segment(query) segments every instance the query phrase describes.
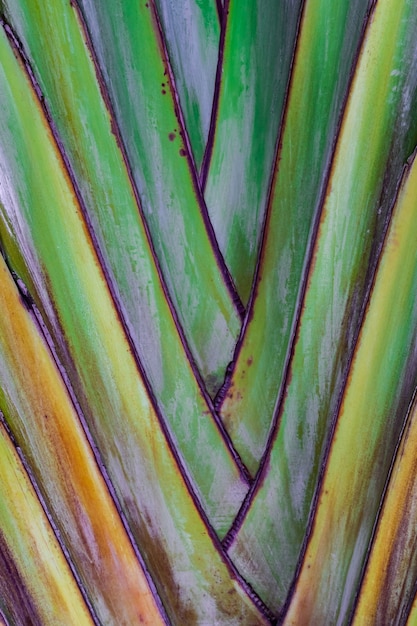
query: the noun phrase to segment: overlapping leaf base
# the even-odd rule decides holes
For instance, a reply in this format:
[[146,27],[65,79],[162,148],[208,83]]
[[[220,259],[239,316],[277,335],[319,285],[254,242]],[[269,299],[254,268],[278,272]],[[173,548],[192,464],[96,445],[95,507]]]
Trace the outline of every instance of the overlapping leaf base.
[[5,625],[156,624],[220,626],[417,623],[416,498],[417,266],[417,0],[282,0],[224,0],[0,0],[0,418],[0,623]]

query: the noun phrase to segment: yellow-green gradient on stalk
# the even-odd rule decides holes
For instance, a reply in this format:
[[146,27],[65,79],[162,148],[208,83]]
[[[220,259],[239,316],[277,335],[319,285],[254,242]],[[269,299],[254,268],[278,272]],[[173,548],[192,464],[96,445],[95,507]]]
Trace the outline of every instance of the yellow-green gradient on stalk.
[[276,415],[276,428],[261,474],[245,516],[235,534],[229,553],[241,572],[267,604],[281,609],[296,571],[309,521],[329,439],[360,326],[366,294],[370,287],[376,261],[376,256],[396,193],[399,179],[410,150],[410,135],[416,136],[417,50],[417,14],[414,3],[403,0],[380,0],[371,16],[362,46],[343,120],[313,250],[283,398]]
[[[349,589],[358,586],[369,544],[398,440],[417,381],[417,269],[415,261],[415,245],[417,233],[417,162],[415,159],[400,191],[380,260],[375,280],[340,408],[312,528],[301,570],[284,626],[297,625],[304,622],[307,616],[311,623],[335,622],[346,623],[353,608],[354,593],[345,598],[342,590],[349,579]],[[370,618],[373,610],[371,602],[365,609]],[[381,554],[389,549],[389,544],[383,544]]]
[[[40,503],[4,426],[0,423],[0,568],[2,602],[6,616],[14,623],[33,623],[48,626],[75,624],[82,626],[93,626],[94,622],[91,616]],[[13,594],[13,586],[25,588],[17,603]],[[6,584],[9,585],[11,599],[8,598]],[[15,580],[10,579],[14,571]]]
[[0,408],[17,445],[21,450],[38,485],[83,587],[86,591],[95,614],[102,623],[115,623],[119,620],[133,624],[141,614],[142,624],[163,626],[163,622],[144,573],[134,551],[77,416],[73,405],[52,357],[21,297],[1,255],[0,257],[0,287],[2,310],[0,321]]

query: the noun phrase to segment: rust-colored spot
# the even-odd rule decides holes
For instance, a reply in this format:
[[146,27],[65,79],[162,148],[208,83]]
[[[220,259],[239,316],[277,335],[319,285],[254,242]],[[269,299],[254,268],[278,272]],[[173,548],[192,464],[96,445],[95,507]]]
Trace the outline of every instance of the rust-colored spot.
[[170,141],[174,141],[175,137],[175,133],[169,133],[168,137]]
[[247,360],[247,362],[246,360],[248,366],[252,366],[251,365],[253,362],[253,358],[251,355]]
[[162,89],[161,92],[164,96],[166,94],[166,90],[164,89]]
[[186,155],[187,154],[185,149],[183,148],[182,147],[179,151],[180,156],[185,157]]

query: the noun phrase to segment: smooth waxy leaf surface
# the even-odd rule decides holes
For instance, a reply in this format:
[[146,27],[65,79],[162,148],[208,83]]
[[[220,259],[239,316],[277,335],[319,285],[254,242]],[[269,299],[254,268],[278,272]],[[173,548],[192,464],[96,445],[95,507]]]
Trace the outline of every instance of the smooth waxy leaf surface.
[[[11,117],[1,126],[3,150],[3,170],[7,173],[0,197],[4,205],[3,218],[4,246],[11,256],[13,267],[30,289],[45,317],[67,371],[75,370],[72,376],[74,389],[80,383],[87,398],[84,410],[95,421],[100,411],[110,429],[109,415],[114,410],[121,411],[119,395],[125,395],[124,402],[129,403],[129,390],[122,392],[116,386],[112,368],[121,376],[120,353],[128,351],[133,364],[134,359],[102,274],[72,189],[60,162],[60,156],[53,144],[27,80],[16,63],[7,65],[5,60],[3,80],[14,88],[21,107],[14,107],[12,100],[7,100],[8,91],[3,90],[3,111]],[[193,417],[185,408],[180,420],[167,425],[180,448],[189,476],[196,472],[201,475],[194,484],[205,502],[207,512],[216,530],[224,534],[248,488],[204,403],[204,399],[195,387],[194,396],[200,403],[202,426],[193,431],[189,420]],[[114,337],[112,344],[106,327],[113,324],[124,348],[119,348],[119,340]],[[222,489],[211,489],[218,471],[223,477]],[[144,389],[142,375],[135,365],[137,380],[140,388]],[[102,429],[96,424],[95,441],[103,435]],[[32,163],[37,163],[37,177],[33,176]],[[218,496],[227,507],[214,502]],[[199,447],[206,450],[206,456],[201,457]],[[175,410],[175,396],[170,396],[170,400]],[[23,257],[31,261],[23,268]],[[14,152],[17,145],[21,146],[19,153]],[[135,410],[131,401],[132,420]],[[179,382],[171,377],[170,384]],[[101,338],[101,333],[106,333],[106,340]],[[26,136],[32,140],[28,147]],[[99,379],[104,387],[101,393]]]
[[[344,386],[362,312],[361,308],[372,278],[375,264],[374,251],[378,249],[409,147],[410,127],[415,129],[416,112],[415,108],[417,47],[417,20],[412,3],[401,3],[401,12],[395,0],[381,0],[369,24],[343,122],[314,248],[286,387],[270,451],[243,514],[230,538],[232,542],[229,553],[241,572],[267,604],[278,610],[284,601],[296,569],[307,528],[329,435]],[[366,148],[367,160],[362,158]]]
[[[153,392],[158,399],[158,406],[164,419],[177,435],[177,445],[183,448],[184,457],[199,455],[197,441],[206,449],[209,444],[215,452],[215,472],[219,467],[219,454],[228,468],[224,473],[238,476],[239,471],[227,442],[214,419],[211,402],[204,390],[204,384],[194,369],[169,305],[136,200],[124,159],[112,130],[112,120],[102,98],[92,62],[85,44],[76,14],[69,4],[61,1],[49,7],[49,11],[39,11],[39,2],[32,0],[9,3],[7,14],[30,57],[46,99],[46,106],[56,124],[57,132],[83,202],[84,211],[109,280],[110,286],[127,330]],[[48,254],[48,240],[40,228],[38,233],[42,240],[37,246]],[[64,236],[68,228],[64,215],[60,225]],[[223,533],[228,529],[226,518]]]
[[223,380],[225,369],[233,354],[235,341],[240,329],[240,316],[234,300],[235,296],[222,259],[216,248],[209,224],[203,198],[195,172],[181,115],[175,105],[175,87],[155,19],[153,2],[81,0],[80,3],[97,57],[114,109],[154,246],[164,277],[186,335],[191,351],[211,393],[215,393]]
[[[417,163],[415,160],[409,175],[400,191],[376,276],[364,322],[355,352],[348,383],[344,392],[323,483],[319,494],[318,507],[303,564],[285,624],[301,624],[307,617],[313,623],[328,619],[332,622],[347,623],[364,563],[387,477],[410,402],[417,383],[417,270],[414,253],[417,229]],[[372,603],[366,607],[367,619],[372,617]],[[381,551],[386,552],[389,546],[384,544]],[[378,372],[378,376],[370,376],[369,372]],[[376,15],[375,24],[380,23]]]
[[348,88],[350,75],[359,44],[367,7],[365,2],[339,2],[336,10],[330,11],[328,0],[309,0],[305,5],[301,23],[290,88],[265,229],[265,238],[247,322],[232,375],[227,384],[220,410],[222,418],[241,456],[253,475],[257,472],[272,424],[274,411],[285,381],[285,372],[303,291],[303,277],[308,261],[308,252],[314,232],[315,220],[320,209],[341,114]]
[[[0,405],[6,448],[12,441],[36,491],[27,490],[29,507],[6,505],[8,540],[0,544],[0,623],[83,623],[81,618],[56,617],[55,585],[63,595],[67,586],[87,620],[99,624],[256,625],[370,622],[415,623],[414,531],[412,414],[406,415],[417,384],[414,228],[414,173],[400,186],[405,163],[417,144],[417,0],[333,1],[305,0],[240,4],[234,0],[115,0],[0,0],[0,249]],[[66,575],[37,577],[31,533],[42,536],[29,518],[31,507],[55,533],[40,562],[57,547]],[[391,211],[400,190],[390,228]]]
[[417,596],[415,593],[414,597],[408,618],[406,622],[407,626],[415,626],[417,623]]
[[242,3],[236,0],[228,0],[225,10],[224,33],[218,71],[218,103],[214,102],[211,136],[207,148],[202,176],[208,210],[219,245],[242,300],[247,303],[255,269],[261,230],[278,134],[291,64],[301,1],[286,0],[279,3],[269,0],[260,4],[255,0]]
[[[1,236],[10,264],[19,272],[47,313],[59,357],[66,358],[65,365],[86,420],[131,531],[173,624],[214,622],[227,619],[236,624],[261,624],[267,622],[221,551],[207,520],[211,506],[206,502],[206,514],[202,513],[198,501],[202,494],[198,485],[198,497],[191,486],[192,481],[161,422],[122,328],[86,231],[75,196],[39,106],[3,32],[0,39],[2,116],[0,125],[1,139]],[[245,487],[239,477],[233,478],[233,487],[225,489],[225,474],[220,470],[219,478],[212,476],[221,489],[207,493],[209,500],[223,492],[226,506],[213,506],[213,514],[221,516],[216,524],[223,525],[225,512],[235,498],[235,509]],[[198,467],[205,481],[211,472],[200,453]],[[211,470],[219,471],[219,463],[215,463]]]

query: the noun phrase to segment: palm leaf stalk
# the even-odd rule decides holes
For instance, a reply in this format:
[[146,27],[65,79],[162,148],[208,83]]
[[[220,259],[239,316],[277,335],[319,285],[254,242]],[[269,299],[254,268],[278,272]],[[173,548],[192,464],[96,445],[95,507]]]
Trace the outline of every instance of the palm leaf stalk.
[[417,352],[417,260],[415,248],[417,216],[417,1],[412,0],[256,2],[177,0],[0,0],[0,624],[12,625],[145,624],[199,625],[417,624],[417,588],[415,488]]

